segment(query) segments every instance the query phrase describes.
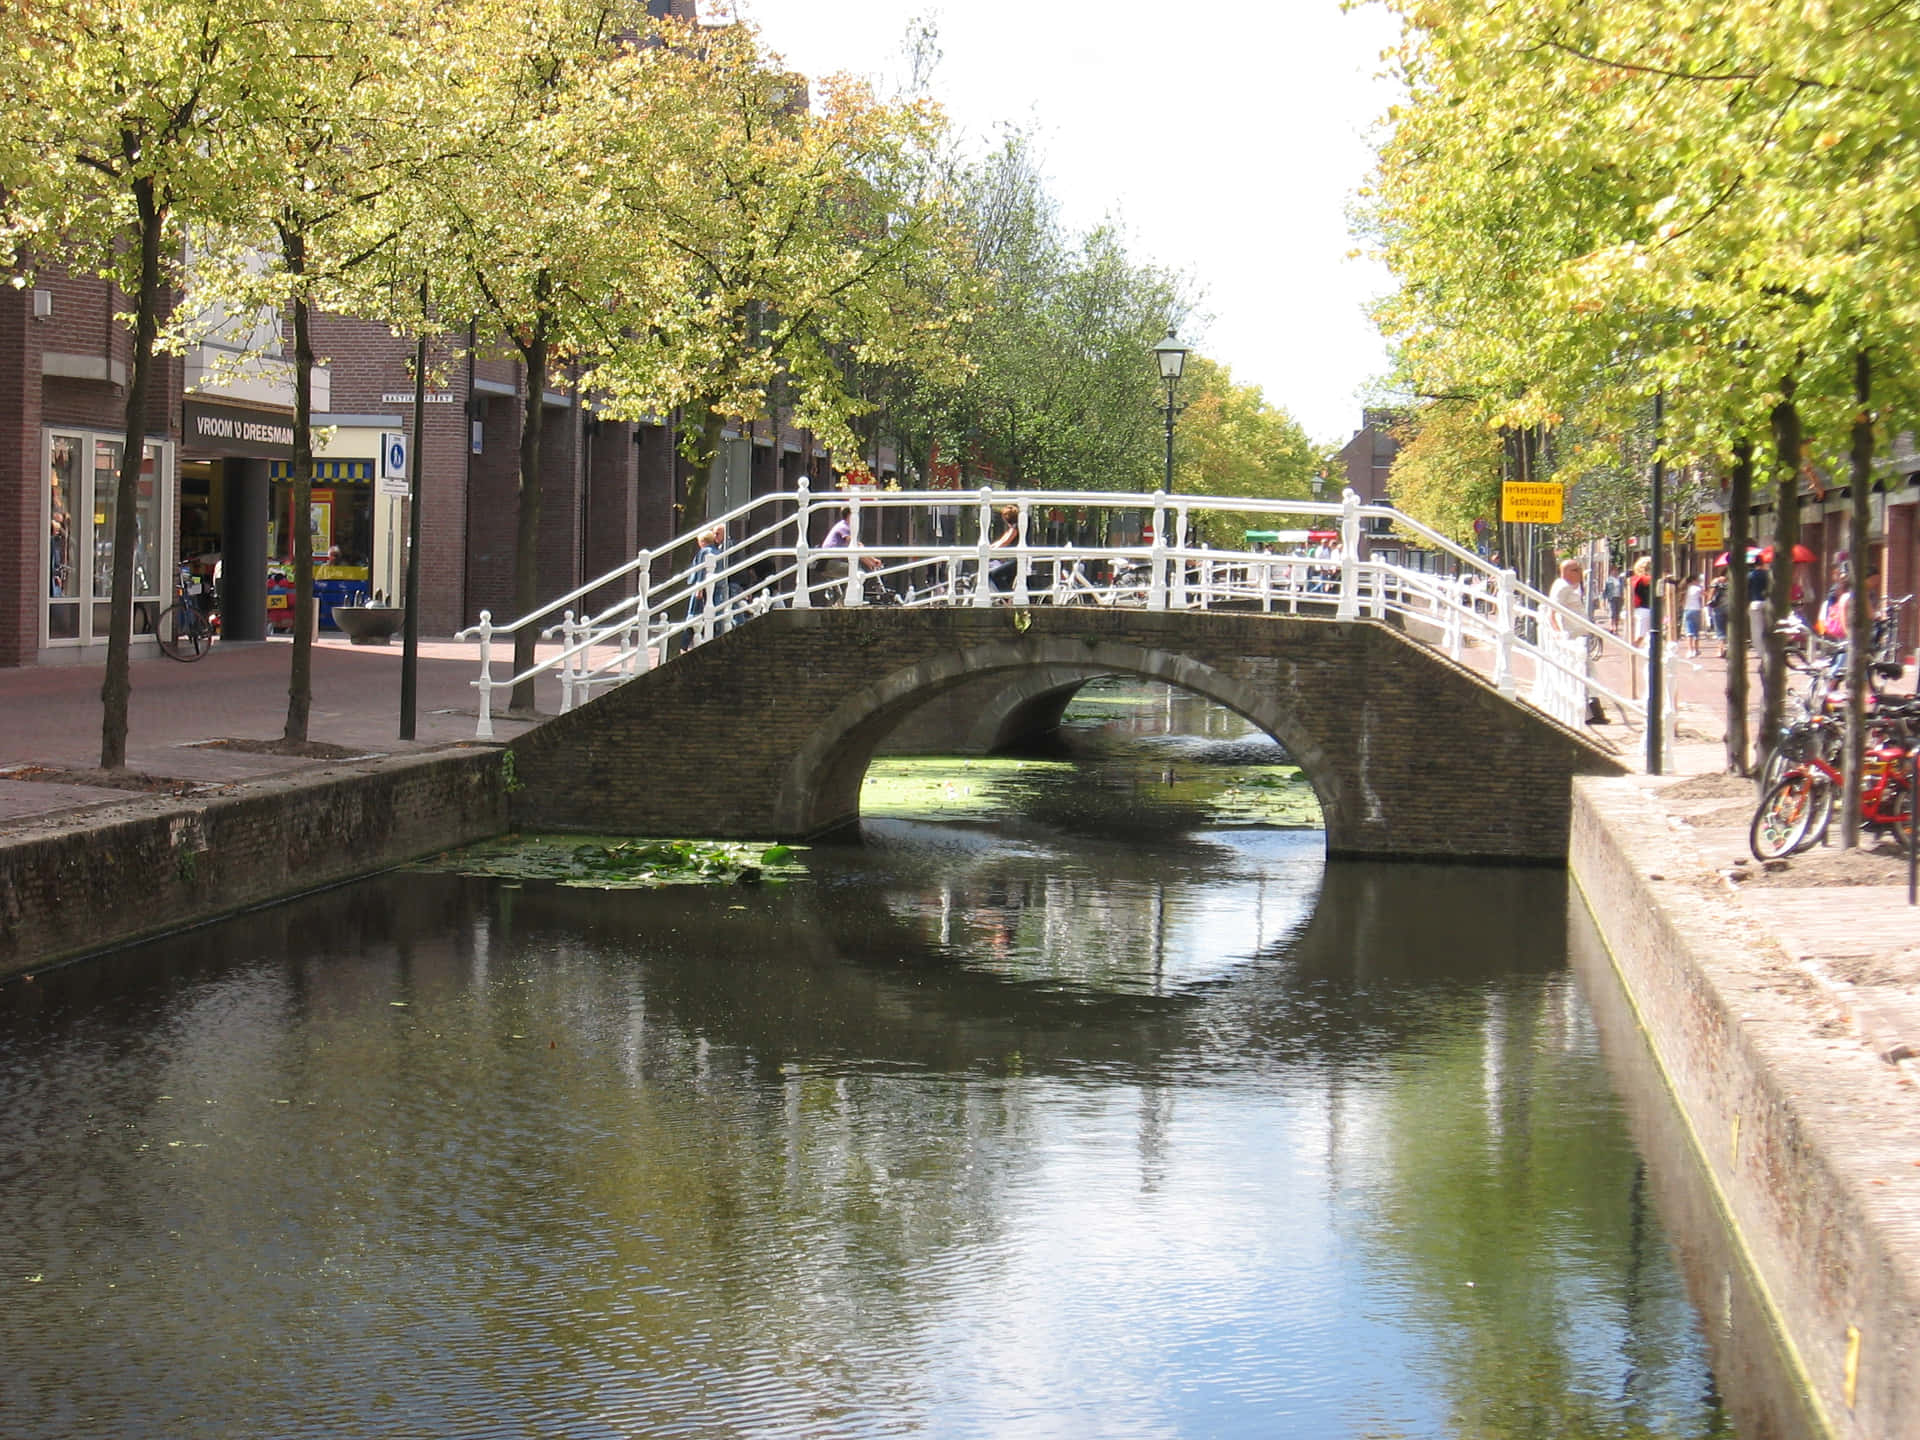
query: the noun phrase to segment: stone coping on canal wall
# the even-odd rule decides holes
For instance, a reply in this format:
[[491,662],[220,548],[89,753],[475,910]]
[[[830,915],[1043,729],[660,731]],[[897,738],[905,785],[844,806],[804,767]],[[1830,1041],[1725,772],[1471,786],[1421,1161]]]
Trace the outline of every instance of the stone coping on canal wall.
[[224,793],[193,798],[151,797],[61,814],[0,832],[0,977],[14,975],[286,898],[497,834],[508,826],[500,749],[475,746],[351,762],[248,782]]
[[1920,1127],[1920,1098],[1903,1069],[1872,1054],[1827,994],[1756,914],[1742,907],[1685,826],[1670,820],[1657,798],[1662,776],[1576,778],[1568,861],[1723,1206],[1831,1433],[1854,1440],[1920,1435]]

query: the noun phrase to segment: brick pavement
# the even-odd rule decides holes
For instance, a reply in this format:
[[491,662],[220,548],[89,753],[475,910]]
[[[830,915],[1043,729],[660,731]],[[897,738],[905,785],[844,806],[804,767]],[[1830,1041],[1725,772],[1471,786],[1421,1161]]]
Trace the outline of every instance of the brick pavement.
[[[257,644],[219,644],[201,661],[186,665],[163,657],[133,662],[127,757],[129,771],[190,783],[226,784],[318,767],[328,762],[208,746],[208,740],[277,740],[284,732],[291,642],[283,639]],[[450,641],[421,642],[414,742],[398,740],[401,645],[352,647],[344,638],[326,637],[314,646],[309,739],[360,753],[388,754],[436,748],[472,740],[475,722],[477,662],[474,647]],[[8,771],[89,771],[98,765],[101,718],[99,666],[51,666],[0,668],[0,824],[129,798],[125,788],[8,778]],[[510,739],[530,726],[496,716],[496,738]],[[557,703],[543,690],[543,708]]]

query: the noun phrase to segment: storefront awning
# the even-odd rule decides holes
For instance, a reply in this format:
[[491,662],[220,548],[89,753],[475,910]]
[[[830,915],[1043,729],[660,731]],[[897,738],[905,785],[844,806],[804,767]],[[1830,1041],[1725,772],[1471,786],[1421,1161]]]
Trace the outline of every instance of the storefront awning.
[[[318,460],[313,462],[313,479],[315,483],[342,484],[370,484],[373,479],[374,461],[366,459]],[[293,465],[286,461],[269,461],[269,479],[276,483],[290,483],[292,479]]]

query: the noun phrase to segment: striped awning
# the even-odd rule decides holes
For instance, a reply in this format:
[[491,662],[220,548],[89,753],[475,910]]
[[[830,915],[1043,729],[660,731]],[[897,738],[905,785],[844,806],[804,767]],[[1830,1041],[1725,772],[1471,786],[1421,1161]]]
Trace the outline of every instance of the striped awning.
[[[313,479],[315,483],[347,483],[370,484],[374,477],[374,461],[367,459],[344,459],[340,460],[314,460],[313,465]],[[268,461],[270,481],[288,484],[292,479],[293,467],[291,461]]]

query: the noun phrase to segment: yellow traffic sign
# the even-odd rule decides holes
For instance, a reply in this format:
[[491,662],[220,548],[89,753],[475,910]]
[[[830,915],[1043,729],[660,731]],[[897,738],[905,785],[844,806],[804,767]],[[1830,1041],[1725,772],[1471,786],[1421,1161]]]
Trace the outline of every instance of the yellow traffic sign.
[[1708,512],[1694,516],[1694,550],[1703,552],[1720,550],[1724,546],[1723,515],[1717,512]]
[[1507,482],[1502,485],[1502,521],[1510,523],[1558,524],[1563,521],[1565,486],[1557,483]]

